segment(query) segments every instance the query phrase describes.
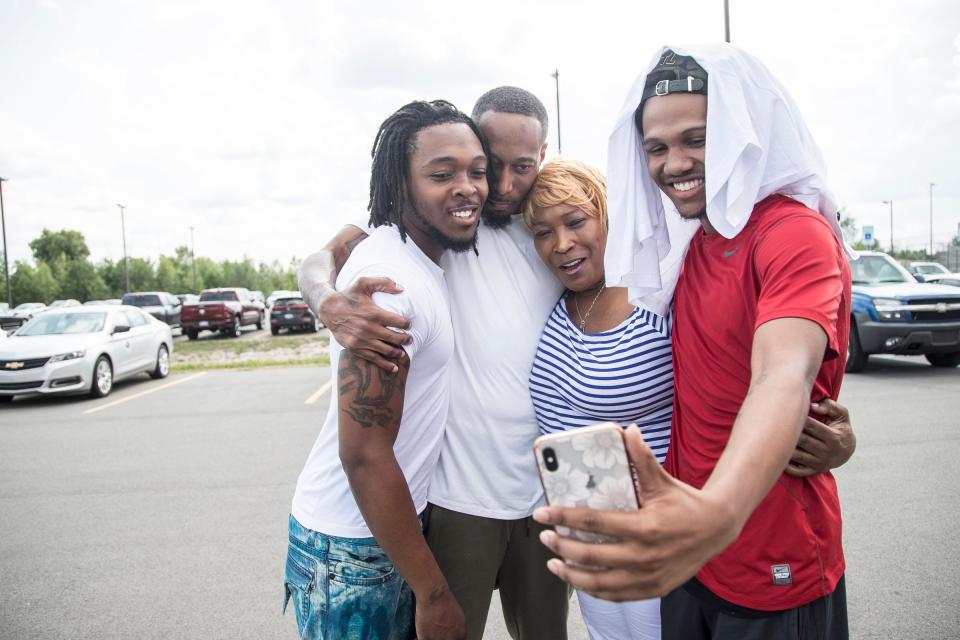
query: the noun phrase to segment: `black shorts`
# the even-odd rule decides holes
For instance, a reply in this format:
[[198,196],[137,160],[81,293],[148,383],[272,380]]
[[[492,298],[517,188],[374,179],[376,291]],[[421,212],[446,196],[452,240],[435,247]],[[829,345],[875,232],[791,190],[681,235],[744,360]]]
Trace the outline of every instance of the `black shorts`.
[[777,612],[762,612],[718,605],[719,599],[693,595],[705,588],[694,580],[668,594],[661,602],[662,640],[849,640],[845,585],[845,578],[841,577],[833,593],[796,608]]

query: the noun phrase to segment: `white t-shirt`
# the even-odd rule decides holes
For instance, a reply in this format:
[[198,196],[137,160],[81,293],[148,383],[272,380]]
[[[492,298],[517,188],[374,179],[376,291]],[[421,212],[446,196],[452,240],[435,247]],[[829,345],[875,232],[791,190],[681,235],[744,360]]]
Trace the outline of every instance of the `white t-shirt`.
[[[441,448],[450,395],[454,335],[450,317],[448,295],[443,269],[431,261],[409,237],[404,243],[394,227],[383,226],[371,231],[370,236],[353,251],[337,278],[337,289],[342,290],[363,276],[387,276],[403,284],[404,292],[398,295],[374,294],[374,301],[380,306],[410,319],[412,340],[405,348],[411,361],[406,381],[402,417],[393,449],[410,491],[413,503],[418,513],[426,508],[428,488]],[[334,383],[328,415],[298,480],[291,511],[294,517],[307,528],[333,536],[356,538],[371,537],[371,533],[359,510],[339,458],[337,372],[342,347],[331,338],[330,359]]]
[[478,244],[479,254],[446,252],[441,259],[449,285],[455,340],[450,407],[441,455],[429,492],[429,502],[465,514],[502,519],[518,519],[530,515],[543,496],[531,445],[540,432],[529,393],[528,379],[542,330],[563,288],[536,254],[532,238],[518,215],[504,230],[480,226]]

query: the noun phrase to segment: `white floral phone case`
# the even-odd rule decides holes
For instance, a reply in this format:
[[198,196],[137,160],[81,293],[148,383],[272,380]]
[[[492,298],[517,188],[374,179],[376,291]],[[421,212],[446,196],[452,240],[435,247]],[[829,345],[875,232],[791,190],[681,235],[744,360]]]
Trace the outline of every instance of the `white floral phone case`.
[[[633,477],[626,455],[622,427],[613,423],[606,423],[539,437],[534,444],[534,451],[547,501],[551,506],[586,507],[603,510],[631,511],[639,508]],[[598,534],[568,529],[557,526],[558,534],[589,542],[609,542],[611,538]]]

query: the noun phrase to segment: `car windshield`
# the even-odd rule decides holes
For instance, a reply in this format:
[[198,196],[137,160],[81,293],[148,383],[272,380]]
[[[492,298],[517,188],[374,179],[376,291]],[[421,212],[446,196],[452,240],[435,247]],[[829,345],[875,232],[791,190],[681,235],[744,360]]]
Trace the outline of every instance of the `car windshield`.
[[36,317],[17,332],[17,336],[33,336],[71,334],[94,333],[103,330],[106,318],[106,313],[83,312],[72,313],[43,314]]
[[122,296],[122,304],[140,307],[153,306],[161,306],[162,304],[158,295],[144,294],[130,294]]
[[934,274],[949,273],[947,269],[941,265],[937,264],[921,264],[923,265],[918,265],[914,268],[919,274],[924,275]]
[[896,262],[887,256],[873,255],[864,255],[850,262],[853,284],[879,284],[913,282],[917,282],[907,271]]
[[282,298],[275,301],[273,307],[282,306],[303,305],[305,304],[302,298]]
[[199,300],[200,302],[219,301],[237,301],[238,299],[236,292],[230,291],[225,291],[221,292],[205,292],[201,294]]

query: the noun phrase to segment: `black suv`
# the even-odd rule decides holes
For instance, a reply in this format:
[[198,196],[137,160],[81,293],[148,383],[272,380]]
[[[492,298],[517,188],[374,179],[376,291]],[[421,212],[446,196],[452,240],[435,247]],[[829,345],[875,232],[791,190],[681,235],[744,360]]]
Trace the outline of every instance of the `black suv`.
[[180,313],[181,301],[175,296],[166,292],[136,292],[124,294],[121,304],[138,307],[156,318],[172,327],[180,327]]

